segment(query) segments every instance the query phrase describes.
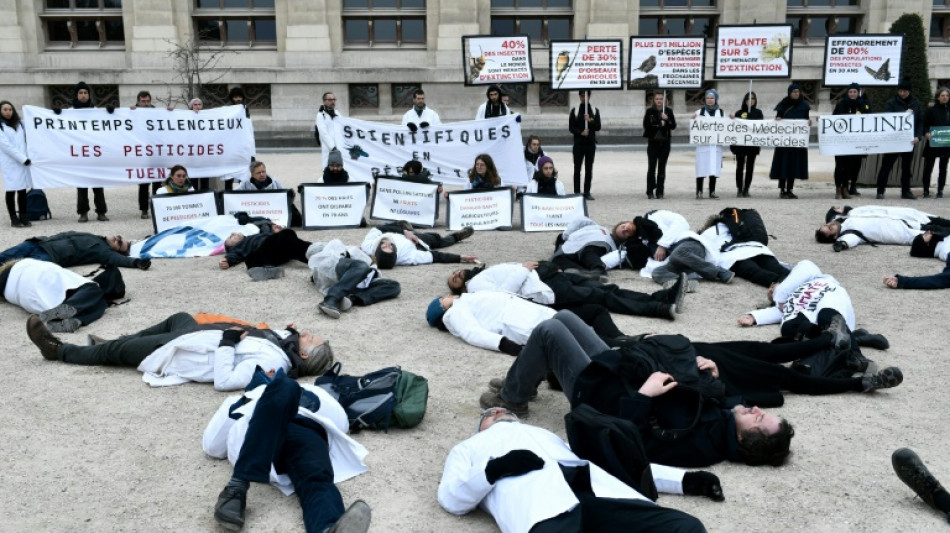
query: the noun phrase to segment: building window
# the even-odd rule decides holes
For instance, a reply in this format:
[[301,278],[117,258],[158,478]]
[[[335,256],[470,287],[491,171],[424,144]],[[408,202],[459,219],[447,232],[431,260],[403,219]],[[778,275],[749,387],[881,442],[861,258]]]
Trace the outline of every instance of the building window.
[[[75,93],[75,85],[51,85],[47,87],[47,96],[50,109],[61,109],[68,108],[72,106]],[[96,107],[104,107],[109,106],[118,107],[120,104],[118,95],[119,95],[118,85],[90,85],[92,103]]]
[[640,14],[638,28],[638,35],[645,36],[690,36],[714,38],[716,25],[718,21],[718,9],[716,5],[716,0],[640,0]]
[[349,84],[349,109],[368,109],[375,110],[379,108],[379,84]]
[[96,48],[109,48],[120,49],[124,48],[124,29],[122,17],[122,0],[46,0],[40,16],[48,48],[77,48],[81,49]]
[[950,0],[933,0],[932,13],[930,27],[930,41],[935,42],[950,42]]
[[491,0],[491,35],[501,37],[528,34],[533,45],[547,48],[549,41],[561,41],[573,39],[573,21],[574,13],[572,0]]
[[425,0],[343,0],[342,20],[343,24],[345,46],[350,48],[367,47],[397,47],[424,48],[426,43],[426,7]]
[[565,91],[555,90],[551,88],[549,83],[539,83],[539,103],[541,108],[567,108],[569,103],[569,97],[570,91]]
[[508,97],[509,106],[525,108],[527,105],[527,90],[528,84],[499,84],[500,87],[504,95]]
[[275,5],[273,0],[195,0],[195,9],[193,15],[195,34],[201,44],[219,44],[223,46],[265,48],[275,48],[277,38]]
[[824,43],[824,38],[829,35],[861,33],[862,13],[858,0],[787,0],[786,22],[792,26],[792,36],[807,44],[811,42]]
[[421,86],[417,84],[391,84],[391,107],[395,110],[407,109],[413,105],[413,97],[414,93],[417,89],[421,89]]
[[234,87],[238,87],[242,88],[245,94],[244,104],[248,109],[269,110],[271,107],[271,86],[267,84],[202,84],[200,88],[200,97],[205,109],[232,105],[229,96],[230,90]]
[[713,81],[705,81],[699,89],[686,89],[684,96],[686,105],[688,109],[695,109],[705,105],[705,99],[704,101],[705,93],[710,89],[716,89],[716,83]]

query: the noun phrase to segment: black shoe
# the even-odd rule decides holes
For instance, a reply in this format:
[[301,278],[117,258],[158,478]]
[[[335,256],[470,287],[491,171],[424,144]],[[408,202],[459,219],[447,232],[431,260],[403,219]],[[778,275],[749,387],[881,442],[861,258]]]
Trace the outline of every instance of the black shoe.
[[936,198],[938,199],[942,199],[944,197],[943,195],[943,191],[938,191],[936,194]]
[[589,193],[585,193],[584,196],[585,199],[589,201],[593,201],[596,199]]
[[708,196],[709,199],[719,199],[719,196],[714,192],[716,191],[709,191]]
[[886,388],[892,388],[897,386],[903,382],[903,376],[901,370],[897,367],[888,367],[872,375],[862,377],[862,392],[872,392],[879,389]]
[[357,500],[351,504],[335,524],[327,530],[327,533],[365,533],[369,528],[371,521],[371,508],[364,500]]
[[876,199],[879,200],[884,200],[885,198],[885,197],[884,193],[879,193],[876,195]]
[[788,192],[787,190],[786,197],[788,199],[796,199],[800,198],[796,195],[790,190]]
[[341,309],[337,303],[327,299],[318,304],[318,308],[321,312],[334,319],[339,319],[341,315]]
[[110,219],[103,213],[101,213],[97,215],[97,221],[109,221]]
[[452,233],[451,236],[454,237],[455,241],[459,242],[470,237],[474,234],[474,228],[471,226],[465,226],[459,231]]
[[[504,388],[505,382],[505,378],[492,378],[489,382],[489,389],[491,392],[498,393]],[[537,399],[537,389],[533,394],[529,396],[528,400],[533,401]]]
[[861,196],[861,194],[857,189],[857,188],[853,186],[848,189],[848,191],[849,195],[854,196]]
[[34,314],[30,316],[27,322],[27,332],[30,339],[39,349],[43,357],[48,360],[54,361],[59,360],[59,350],[63,343],[54,335],[49,330],[43,321],[39,316]]
[[226,486],[219,495],[215,506],[214,517],[220,525],[227,529],[236,531],[243,528],[245,521],[245,512],[247,491],[230,486]]
[[23,223],[19,218],[12,218],[11,221],[11,226],[15,228],[21,228],[26,227]]
[[479,403],[482,409],[487,409],[493,407],[500,407],[508,410],[521,418],[526,418],[529,413],[529,407],[527,403],[523,404],[515,404],[509,403],[502,399],[499,393],[493,392],[486,392],[480,396]]
[[856,342],[862,347],[869,347],[881,350],[885,350],[889,349],[889,342],[885,336],[881,334],[870,334],[866,329],[856,329],[853,333]]
[[831,334],[832,338],[832,344],[835,349],[842,350],[850,348],[851,338],[851,334],[849,329],[843,316],[836,314],[831,320],[825,330]]
[[901,199],[910,200],[917,200],[918,198],[912,192],[906,191],[908,192],[903,192],[901,195]]
[[662,199],[664,198],[664,194],[662,193],[657,193],[656,195],[656,199]]
[[89,221],[88,214],[86,213],[81,213],[78,219],[79,224],[80,223],[86,223]]
[[915,452],[907,448],[901,448],[892,453],[892,465],[895,472],[901,481],[909,487],[925,502],[936,510],[934,496],[937,492],[946,491],[929,471]]
[[648,193],[647,195],[647,199],[651,200],[655,199],[655,195],[652,193]]

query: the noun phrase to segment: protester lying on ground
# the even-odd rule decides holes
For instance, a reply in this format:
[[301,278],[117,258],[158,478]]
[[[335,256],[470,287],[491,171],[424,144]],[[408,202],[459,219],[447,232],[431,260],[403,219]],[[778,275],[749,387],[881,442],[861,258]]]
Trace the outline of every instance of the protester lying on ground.
[[438,251],[439,249],[448,247],[458,243],[474,234],[474,229],[470,226],[443,236],[438,233],[417,231],[407,220],[384,224],[370,230],[367,234],[361,246],[363,252],[375,258],[377,266],[381,269],[390,269],[396,266],[407,266],[436,263],[472,263],[477,262],[476,256],[455,254]]
[[280,267],[293,259],[307,264],[307,251],[312,243],[299,238],[294,230],[287,229],[262,217],[248,217],[247,222],[259,226],[260,233],[249,236],[239,232],[232,233],[225,242],[225,255],[219,262],[219,268],[227,269],[242,262],[246,263],[248,275],[255,281],[260,281],[284,277],[284,269]]
[[946,265],[942,271],[936,274],[925,276],[909,276],[897,274],[884,278],[884,284],[891,289],[910,289],[929,290],[950,288],[950,259],[948,259]]
[[950,229],[950,220],[926,213],[912,208],[880,206],[865,206],[854,208],[847,206],[837,206],[830,209],[826,215],[826,223],[816,230],[815,238],[818,243],[832,243],[834,251],[839,252],[866,243],[873,246],[880,244],[911,245],[915,237],[927,230],[934,230],[946,234]]
[[662,235],[656,224],[642,217],[618,223],[611,229],[599,225],[590,218],[582,217],[571,222],[565,231],[558,235],[555,244],[555,251],[551,259],[556,266],[566,272],[584,275],[591,279],[607,282],[607,270],[624,266],[637,269],[645,265],[647,258],[651,255]]
[[342,312],[346,312],[354,306],[366,306],[397,297],[401,290],[400,284],[394,280],[382,278],[371,257],[354,246],[346,246],[337,238],[326,243],[317,242],[307,251],[308,265],[311,270],[311,280],[324,297],[318,308],[321,312],[334,319],[340,318]]
[[121,267],[131,267],[147,270],[150,266],[150,260],[128,257],[131,241],[126,241],[119,235],[108,237],[97,236],[90,233],[67,231],[48,237],[34,237],[0,253],[0,265],[14,259],[29,258],[56,263],[62,267],[67,267],[90,264],[103,264]]
[[[731,209],[736,218],[724,221],[724,210],[710,218],[705,229],[700,234],[701,238],[719,249],[717,266],[731,271],[739,277],[761,286],[767,287],[784,279],[791,270],[777,260],[772,250],[767,246],[767,236],[764,224],[757,225],[756,236],[747,233],[737,236],[730,231],[730,222],[747,222],[740,219],[742,213],[755,210]],[[761,217],[756,213],[753,218],[761,223]]]
[[[648,266],[648,271],[655,282],[666,286],[675,282],[681,273],[686,273],[689,277],[730,284],[736,275],[726,268],[719,266],[720,250],[713,239],[699,235],[691,230],[687,221],[682,215],[668,210],[658,210],[649,213],[644,217],[656,224],[662,233],[652,259],[658,263]],[[695,286],[687,289],[690,291],[695,290]]]

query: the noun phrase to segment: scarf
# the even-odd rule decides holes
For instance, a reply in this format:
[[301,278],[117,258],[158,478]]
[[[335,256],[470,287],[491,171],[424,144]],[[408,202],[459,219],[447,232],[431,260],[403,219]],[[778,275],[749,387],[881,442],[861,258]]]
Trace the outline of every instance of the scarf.
[[191,187],[190,180],[186,179],[182,186],[177,186],[171,178],[167,178],[163,184],[165,189],[171,194],[180,194],[188,192]]
[[322,105],[321,105],[319,109],[319,111],[328,114],[331,118],[335,118],[336,116],[335,109],[331,108],[326,108],[326,106]]
[[487,103],[485,110],[484,118],[490,118],[502,116],[507,115],[507,110],[503,103],[494,104],[489,100]]
[[273,182],[270,176],[266,176],[265,180],[261,181],[251,178],[250,182],[256,189],[261,190],[267,189]]
[[492,184],[488,179],[473,172],[471,181],[472,189],[489,189],[494,188]]
[[525,160],[530,162],[534,165],[536,165],[539,158],[544,155],[543,150],[539,148],[538,152],[531,152],[527,146],[524,150],[524,156]]
[[546,178],[542,176],[539,176],[534,178],[538,185],[538,194],[547,195],[557,195],[557,190],[556,185],[558,180],[556,176]]
[[426,107],[425,103],[421,106],[422,107],[413,105],[413,111],[414,109],[417,114],[417,116],[422,117],[422,115],[426,108]]
[[347,170],[343,170],[339,172],[331,172],[329,168],[325,168],[323,175],[323,183],[329,183],[336,184],[347,183],[349,179]]

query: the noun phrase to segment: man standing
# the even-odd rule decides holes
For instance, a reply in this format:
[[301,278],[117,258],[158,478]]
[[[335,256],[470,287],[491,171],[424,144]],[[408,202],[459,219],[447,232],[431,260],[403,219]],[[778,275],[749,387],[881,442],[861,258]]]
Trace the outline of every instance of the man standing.
[[[138,202],[141,213],[140,219],[149,219],[149,198],[150,194],[149,190],[151,187],[151,194],[155,193],[161,185],[161,182],[153,182],[151,183],[143,183],[139,185],[138,194]],[[149,91],[143,90],[138,93],[136,103],[131,109],[144,108],[156,108],[152,103],[152,97]]]
[[330,153],[334,148],[340,151],[344,149],[342,131],[342,127],[337,119],[339,115],[335,108],[336,99],[334,93],[330,92],[325,92],[322,98],[323,102],[319,109],[315,121],[321,144],[322,158],[321,168],[326,168],[328,164],[328,158]]
[[918,198],[911,192],[910,183],[912,175],[911,168],[915,146],[923,136],[923,117],[921,103],[915,96],[911,95],[912,83],[906,78],[899,83],[897,94],[885,103],[884,112],[896,112],[913,113],[914,127],[914,137],[911,142],[912,146],[909,151],[896,153],[888,153],[883,155],[881,166],[877,178],[877,194],[876,199],[883,200],[889,174],[895,162],[899,156],[901,160],[901,198],[914,200]]
[[601,129],[601,121],[598,109],[591,106],[589,102],[591,90],[580,90],[578,94],[580,99],[578,107],[571,110],[569,120],[569,130],[574,136],[573,154],[574,162],[574,194],[580,193],[580,181],[581,163],[584,165],[585,176],[583,193],[586,200],[595,200],[591,194],[592,170],[596,148],[596,132]]
[[511,114],[507,106],[502,100],[502,95],[501,90],[498,86],[492,85],[487,88],[486,94],[488,98],[487,101],[481,104],[475,116],[475,120],[487,119]]
[[407,127],[412,131],[416,131],[420,128],[426,128],[432,125],[440,125],[441,121],[437,112],[430,108],[427,108],[425,101],[425,93],[421,88],[415,90],[413,94],[413,107],[405,113],[402,119],[402,125]]

